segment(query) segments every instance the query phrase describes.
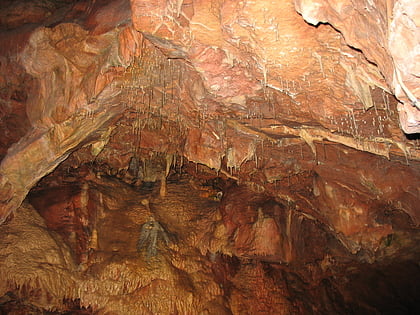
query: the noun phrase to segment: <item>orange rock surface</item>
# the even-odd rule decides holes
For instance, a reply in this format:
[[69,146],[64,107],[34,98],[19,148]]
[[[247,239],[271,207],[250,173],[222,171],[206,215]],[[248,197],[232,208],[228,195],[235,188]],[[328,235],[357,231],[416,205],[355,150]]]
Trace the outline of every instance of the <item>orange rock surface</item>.
[[[141,0],[29,1],[3,1],[0,13],[0,237],[0,309],[10,312],[50,311],[110,314],[324,314],[416,309],[412,299],[416,286],[411,280],[418,277],[420,202],[420,149],[418,135],[420,123],[419,21],[420,7],[415,0],[353,1],[298,0],[294,1],[170,0]],[[365,274],[377,279],[382,272],[389,280],[375,282],[379,289],[361,297]],[[146,235],[149,243],[144,249],[136,249],[143,225],[149,222],[151,229]],[[406,289],[398,298],[388,298],[393,286]],[[145,248],[157,248],[158,256],[143,255]]]

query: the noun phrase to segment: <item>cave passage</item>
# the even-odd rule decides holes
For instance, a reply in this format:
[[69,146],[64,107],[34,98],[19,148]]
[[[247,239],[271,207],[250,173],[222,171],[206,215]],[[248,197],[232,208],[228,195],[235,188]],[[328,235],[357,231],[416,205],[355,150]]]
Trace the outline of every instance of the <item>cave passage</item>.
[[282,1],[180,0],[3,0],[0,5],[0,314],[354,314],[420,314],[418,297],[420,273],[420,143],[419,0],[368,1],[286,0]]
[[[2,268],[2,278],[7,279],[10,289],[1,299],[1,310],[6,313],[43,313],[47,305],[51,305],[50,314],[91,314],[113,312],[129,314],[195,314],[203,310],[211,314],[409,314],[418,311],[417,301],[419,266],[415,255],[399,256],[398,262],[385,258],[381,262],[370,263],[359,254],[354,258],[333,233],[320,223],[294,212],[291,204],[284,200],[276,200],[246,184],[240,184],[205,167],[188,163],[187,165],[173,164],[165,181],[145,182],[138,183],[123,173],[114,176],[102,172],[103,168],[91,164],[71,170],[61,167],[41,181],[30,193],[27,201],[13,219],[1,227],[1,233],[6,236],[2,243],[2,253],[7,255]],[[381,245],[383,252],[398,251],[405,239],[402,233],[387,236]],[[151,222],[158,222],[160,230],[152,225],[145,239],[139,247],[144,227]],[[149,163],[149,174],[160,171],[159,164]],[[407,220],[403,215],[387,213],[385,220],[394,215],[394,220]],[[23,260],[26,269],[16,268]],[[166,187],[162,197],[162,184]]]

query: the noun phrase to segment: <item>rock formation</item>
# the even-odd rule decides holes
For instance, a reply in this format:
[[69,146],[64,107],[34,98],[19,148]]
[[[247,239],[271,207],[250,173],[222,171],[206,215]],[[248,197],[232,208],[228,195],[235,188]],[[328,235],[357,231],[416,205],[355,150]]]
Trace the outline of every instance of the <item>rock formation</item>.
[[[18,314],[48,311],[94,314],[319,314],[404,313],[419,311],[415,295],[419,273],[420,173],[420,73],[419,44],[420,5],[414,0],[353,1],[297,0],[293,1],[173,0],[23,0],[2,2],[0,13],[0,142],[0,281],[0,309]],[[154,255],[144,255],[137,248],[142,227],[150,221],[160,228],[147,236]]]

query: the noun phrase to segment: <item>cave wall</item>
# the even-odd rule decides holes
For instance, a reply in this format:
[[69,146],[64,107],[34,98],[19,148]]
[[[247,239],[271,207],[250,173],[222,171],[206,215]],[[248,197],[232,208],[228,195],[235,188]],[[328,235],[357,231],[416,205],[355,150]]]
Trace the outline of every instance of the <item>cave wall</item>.
[[[17,207],[40,178],[52,171],[74,151],[81,151],[74,163],[95,159],[119,169],[127,168],[131,157],[153,151],[184,156],[187,160],[206,165],[238,180],[264,186],[293,176],[316,176],[314,190],[333,210],[318,211],[336,231],[349,235],[354,233],[349,212],[367,213],[369,194],[376,194],[383,204],[395,204],[395,196],[406,196],[399,207],[408,214],[417,225],[418,140],[410,140],[399,130],[397,107],[402,105],[391,95],[393,66],[388,49],[374,49],[378,43],[384,43],[387,33],[371,28],[377,41],[357,42],[357,34],[348,34],[340,24],[334,25],[335,14],[316,8],[325,15],[316,19],[309,3],[302,15],[312,23],[325,22],[331,14],[331,24],[339,30],[343,28],[342,34],[326,24],[316,28],[306,23],[297,12],[293,3],[82,1],[46,20],[42,15],[37,18],[45,26],[28,28],[26,20],[21,25],[22,36],[14,38],[17,28],[11,13],[5,21],[16,28],[3,30],[5,69],[18,67],[9,84],[14,87],[5,95],[5,104],[16,104],[22,125],[7,125],[16,138],[8,140],[9,147],[1,162],[2,220]],[[395,182],[396,177],[388,177],[392,193],[381,183],[382,163],[391,168],[398,160],[402,185]],[[340,153],[325,154],[325,145],[352,156],[343,168]],[[281,192],[295,202],[306,203],[294,191]],[[342,178],[349,182],[330,187],[329,178]],[[375,14],[385,16],[391,11],[378,4]],[[378,172],[369,172],[364,165],[371,158]],[[356,203],[353,190],[367,194]],[[286,160],[282,150],[299,152]],[[354,179],[349,165],[360,170]],[[360,23],[372,24],[371,20],[360,17]],[[352,16],[346,3],[341,10]],[[32,79],[20,83],[26,75]],[[302,190],[308,185],[302,180]]]
[[[81,167],[91,167],[95,176],[113,176],[135,187],[145,182],[164,182],[177,164],[180,169],[187,167],[191,176],[219,178],[236,184],[224,186],[220,208],[225,238],[233,243],[218,250],[225,255],[261,261],[304,264],[306,258],[328,262],[324,252],[317,252],[302,231],[318,231],[320,244],[338,249],[330,255],[349,255],[361,263],[392,260],[410,247],[414,256],[418,250],[410,239],[416,240],[419,221],[420,148],[417,135],[419,123],[418,25],[419,7],[415,1],[281,1],[182,1],[98,0],[94,1],[39,1],[5,2],[0,19],[0,62],[1,108],[0,221],[5,223],[19,210],[28,193],[47,175],[59,177]],[[81,196],[70,194],[73,217],[79,217],[75,233],[81,241],[68,241],[67,246],[77,248],[79,264],[87,259],[90,217],[77,206]],[[51,212],[70,211],[65,203],[59,203]],[[71,234],[67,226],[57,224],[64,238]],[[384,245],[395,238],[399,239],[391,250]],[[188,163],[206,171],[194,174]],[[50,206],[38,202],[41,214]],[[160,196],[164,198],[166,185],[162,185]],[[240,287],[240,278],[230,279]],[[335,239],[334,245],[326,241],[330,237]],[[60,190],[59,180],[52,189]],[[239,297],[235,308],[240,312]]]

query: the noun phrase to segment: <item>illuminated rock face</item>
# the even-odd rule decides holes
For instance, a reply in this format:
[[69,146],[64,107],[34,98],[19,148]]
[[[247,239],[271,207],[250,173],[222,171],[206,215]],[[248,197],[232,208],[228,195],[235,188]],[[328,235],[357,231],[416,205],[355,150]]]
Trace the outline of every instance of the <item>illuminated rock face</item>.
[[[7,278],[1,293],[11,292],[5,307],[11,307],[19,294],[41,309],[73,310],[79,306],[124,314],[153,313],[270,313],[307,313],[311,308],[332,313],[363,311],[366,304],[378,310],[403,306],[377,303],[398,278],[407,280],[407,298],[397,301],[410,311],[410,274],[418,274],[418,267],[410,262],[419,258],[420,190],[419,110],[415,107],[420,96],[418,44],[419,6],[416,1],[275,1],[145,1],[9,1],[0,12],[1,159],[0,170],[0,207],[1,233],[41,233],[46,240],[44,249],[63,257],[72,256],[72,261],[55,262],[51,270],[60,269],[67,280],[64,291],[56,291],[50,273],[38,273],[40,284],[22,276]],[[136,249],[141,225],[152,220],[168,232],[169,241],[152,245],[164,247],[154,270],[146,273],[148,263]],[[345,281],[355,281],[357,288],[363,287],[363,272],[375,275],[381,272],[394,280],[378,283],[380,289],[358,305],[358,292]],[[47,232],[32,230],[30,222],[41,219],[31,212],[28,201],[40,212],[59,247],[53,246]],[[16,245],[15,257],[24,257],[17,238],[1,245],[7,253]],[[127,310],[122,294],[126,294],[136,309]],[[93,279],[99,274],[109,280],[103,287]],[[41,255],[29,253],[28,260],[45,262]],[[177,289],[184,302],[175,304]],[[37,287],[42,302],[35,304]],[[11,273],[7,264],[0,275]],[[129,209],[120,219],[116,213]],[[344,270],[353,270],[346,279]],[[169,295],[164,304],[159,297]],[[31,263],[34,274],[38,265]]]
[[[420,41],[418,33],[420,12],[420,6],[418,2],[413,0],[393,1],[337,1],[333,4],[326,1],[314,1],[296,0],[295,4],[297,9],[308,22],[315,25],[320,22],[329,23],[340,31],[349,45],[361,49],[368,60],[375,63],[395,95],[404,105],[399,105],[401,127],[407,133],[419,133],[420,116],[419,112],[420,106],[419,56],[418,47]],[[352,25],[358,25],[357,29]]]

